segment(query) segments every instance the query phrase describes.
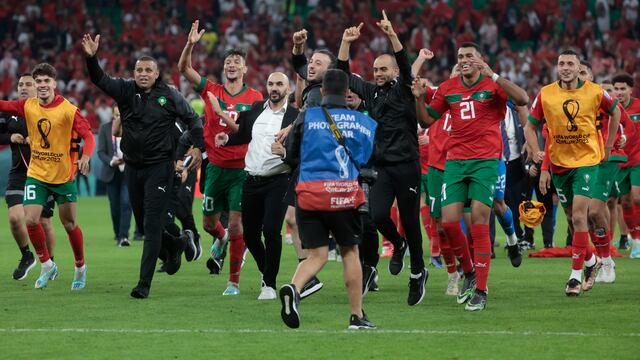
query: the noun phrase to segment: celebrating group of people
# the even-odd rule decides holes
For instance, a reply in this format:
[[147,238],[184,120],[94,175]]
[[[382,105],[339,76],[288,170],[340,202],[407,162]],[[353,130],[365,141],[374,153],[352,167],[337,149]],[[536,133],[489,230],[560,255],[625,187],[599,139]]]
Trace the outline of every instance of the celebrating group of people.
[[[349,329],[375,329],[363,308],[363,296],[378,289],[379,232],[394,245],[387,269],[393,276],[402,273],[406,254],[410,259],[407,304],[412,307],[424,301],[429,274],[424,259],[420,214],[426,219],[433,257],[442,256],[448,275],[446,291],[469,311],[484,311],[488,300],[488,279],[493,250],[489,227],[492,209],[505,232],[509,259],[514,268],[521,266],[522,256],[513,220],[519,213],[505,202],[506,170],[514,149],[504,136],[524,127],[526,155],[538,173],[540,194],[555,191],[567,216],[573,237],[572,270],[564,292],[571,297],[590,290],[598,279],[610,283],[616,278],[609,248],[613,232],[611,211],[620,197],[634,247],[630,256],[640,258],[640,132],[635,131],[640,119],[640,101],[631,97],[633,78],[622,73],[603,86],[591,82],[588,63],[572,50],[561,51],[557,64],[557,81],[542,88],[531,105],[526,90],[493,71],[483,58],[481,47],[470,42],[460,44],[451,77],[436,87],[418,75],[422,64],[436,55],[424,48],[413,65],[386,14],[376,24],[389,40],[394,53],[378,56],[373,63],[373,84],[349,71],[350,45],[359,39],[362,24],[345,29],[337,56],[325,49],[316,49],[308,60],[305,54],[306,30],[293,34],[292,62],[298,74],[294,94],[287,74],[275,71],[266,77],[267,98],[244,83],[249,72],[243,50],[229,49],[224,58],[224,84],[215,83],[192,66],[191,56],[203,33],[197,20],[193,23],[177,67],[205,103],[204,119],[197,115],[177,89],[161,79],[157,60],[146,55],[136,60],[132,79],[115,78],[103,72],[98,55],[100,36],[85,35],[81,41],[91,82],[116,101],[118,118],[112,128],[114,154],[122,153],[124,159],[108,162],[111,167],[123,167],[132,211],[145,236],[138,283],[130,293],[133,298],[148,298],[158,258],[169,276],[180,270],[183,252],[187,261],[197,260],[202,252],[200,237],[191,213],[196,171],[201,170],[203,229],[214,238],[207,265],[211,273],[220,274],[229,248],[229,280],[223,296],[240,295],[240,275],[247,248],[262,275],[259,300],[281,300],[281,317],[288,327],[300,327],[300,300],[323,288],[317,275],[327,261],[330,241],[338,243],[344,267],[344,279],[351,308]],[[27,233],[42,266],[35,287],[44,289],[59,269],[53,259],[54,235],[49,221],[56,201],[75,256],[75,271],[71,290],[81,290],[86,286],[87,267],[84,263],[82,232],[76,222],[75,171],[85,174],[95,144],[87,123],[76,107],[55,93],[56,71],[50,64],[40,64],[19,79],[20,101],[0,101],[0,111],[16,116],[9,129],[14,161],[7,195],[13,234],[24,256],[13,278],[23,279],[35,263],[27,245]],[[285,217],[290,218],[299,264],[290,282],[276,290],[282,250],[281,230]],[[391,219],[390,210],[395,202],[403,232]],[[523,215],[537,206],[529,201],[520,208]],[[597,250],[592,254],[589,237]]]

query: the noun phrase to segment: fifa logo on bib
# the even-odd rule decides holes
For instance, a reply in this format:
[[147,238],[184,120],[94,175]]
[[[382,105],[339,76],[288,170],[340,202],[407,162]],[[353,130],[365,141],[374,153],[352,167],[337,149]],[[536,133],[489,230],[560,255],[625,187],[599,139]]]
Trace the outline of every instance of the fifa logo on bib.
[[48,136],[51,130],[51,123],[48,119],[44,118],[38,121],[37,126],[38,131],[40,134],[42,139],[40,144],[43,149],[49,149],[51,145],[48,139]]
[[575,121],[576,118],[579,112],[580,106],[577,101],[572,99],[567,99],[563,104],[563,111],[568,120],[567,127],[568,132],[575,132],[578,130],[578,126]]

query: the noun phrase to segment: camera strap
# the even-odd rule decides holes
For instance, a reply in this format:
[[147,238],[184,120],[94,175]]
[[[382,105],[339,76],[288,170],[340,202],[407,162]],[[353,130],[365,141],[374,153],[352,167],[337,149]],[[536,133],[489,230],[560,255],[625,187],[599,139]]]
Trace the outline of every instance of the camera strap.
[[360,172],[360,167],[356,161],[354,160],[352,155],[350,151],[346,145],[345,140],[340,129],[338,129],[337,125],[332,117],[324,106],[321,107],[325,118],[329,125],[329,128],[334,137],[337,141],[339,145],[343,147],[346,153],[358,172]]

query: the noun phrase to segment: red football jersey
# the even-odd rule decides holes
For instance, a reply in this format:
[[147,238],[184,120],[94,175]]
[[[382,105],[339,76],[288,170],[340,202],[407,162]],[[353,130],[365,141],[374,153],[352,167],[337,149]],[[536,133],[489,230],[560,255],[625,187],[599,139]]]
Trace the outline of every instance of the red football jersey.
[[429,136],[429,144],[419,144],[419,152],[421,168],[421,174],[428,174],[428,162],[429,148],[431,145],[431,140],[428,129],[424,129],[418,128],[418,137],[425,136]]
[[210,92],[217,97],[221,108],[235,120],[239,112],[249,110],[254,102],[264,99],[262,94],[253,88],[249,88],[245,85],[239,93],[233,95],[228,92],[222,84],[216,84],[207,79],[204,85],[200,90],[200,95],[205,104],[205,119],[204,134],[205,146],[208,157],[208,161],[217,166],[225,168],[245,168],[244,159],[248,148],[248,144],[217,147],[215,145],[215,135],[221,132],[230,133],[231,131],[225,122],[213,112],[206,92]]
[[447,145],[449,137],[449,132],[451,128],[450,115],[448,111],[443,116],[429,127],[429,157],[428,166],[444,171],[447,154]]
[[449,109],[451,117],[451,130],[448,142],[447,160],[492,159],[500,159],[502,151],[502,138],[500,128],[500,123],[504,118],[508,96],[501,87],[489,78],[481,76],[474,84],[469,85],[463,82],[462,76],[447,80],[438,88],[428,109],[431,116],[438,119]]
[[636,134],[632,139],[627,139],[627,145],[625,146],[625,150],[630,160],[622,166],[631,166],[640,164],[640,99],[634,98],[632,97],[628,103],[623,105],[629,117],[635,126]]
[[[430,131],[427,129],[418,129],[418,136],[429,136],[429,144],[419,144],[419,151],[421,167],[421,174],[428,174],[429,150],[432,145],[431,143],[432,139],[430,135]],[[429,104],[435,92],[435,90],[430,87],[427,87],[426,96],[425,94],[424,103]]]
[[[625,149],[630,149],[632,144],[636,142],[634,125],[626,112],[622,106],[618,103],[618,107],[621,111],[620,124],[617,131],[613,149],[608,161],[612,161],[624,163],[628,161],[628,156]],[[607,140],[608,136],[608,130],[610,115],[601,110],[597,118],[600,122],[601,126],[601,140],[603,148]],[[621,148],[617,148],[616,145],[620,140],[622,134],[624,134],[627,138],[625,147]],[[624,167],[626,165],[620,165]]]

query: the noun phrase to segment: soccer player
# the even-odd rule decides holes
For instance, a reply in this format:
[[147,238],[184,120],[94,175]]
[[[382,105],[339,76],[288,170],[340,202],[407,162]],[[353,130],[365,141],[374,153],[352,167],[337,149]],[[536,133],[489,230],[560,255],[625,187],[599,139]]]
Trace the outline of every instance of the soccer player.
[[[13,278],[18,281],[27,277],[29,271],[36,265],[33,253],[29,250],[27,229],[25,223],[25,214],[23,205],[24,189],[30,157],[30,148],[25,139],[28,137],[27,126],[24,118],[13,116],[4,123],[0,123],[0,144],[10,144],[12,156],[12,167],[9,174],[8,185],[4,196],[8,206],[10,228],[13,236],[20,250],[22,256],[17,268],[13,271]],[[52,226],[51,221],[55,204],[54,200],[50,198],[42,213],[40,220],[45,233],[47,248],[52,259],[55,242],[55,233]],[[23,74],[18,80],[18,93],[20,101],[36,97],[36,90],[35,83],[31,74]]]
[[479,311],[485,309],[487,298],[487,282],[490,264],[491,248],[489,233],[489,218],[494,198],[494,192],[498,171],[498,164],[502,149],[500,130],[500,122],[503,121],[508,96],[517,105],[522,106],[528,104],[528,96],[524,90],[493,72],[489,66],[482,60],[479,46],[473,43],[463,43],[458,50],[458,66],[460,76],[448,80],[441,84],[429,105],[416,107],[419,121],[427,126],[431,125],[448,110],[451,117],[451,128],[442,189],[442,226],[454,249],[462,246],[466,239],[459,224],[465,202],[471,199],[471,234],[474,244],[475,271],[463,262],[465,274],[465,286],[458,297],[458,303],[468,302],[464,308],[469,311]]
[[[203,195],[203,228],[218,240],[211,249],[211,257],[206,264],[212,272],[218,273],[222,265],[217,261],[229,240],[230,246],[230,274],[228,284],[222,295],[240,295],[239,283],[241,267],[245,248],[244,244],[241,207],[242,189],[245,177],[244,160],[247,150],[248,144],[219,147],[215,147],[215,135],[221,132],[231,133],[231,129],[226,122],[213,112],[207,92],[211,92],[218,100],[220,107],[235,120],[239,112],[249,110],[252,103],[264,99],[258,90],[245,86],[244,77],[247,72],[246,54],[239,50],[230,50],[225,54],[223,71],[227,82],[223,84],[215,84],[200,74],[192,66],[191,57],[194,46],[201,38],[205,30],[198,31],[199,22],[197,19],[192,26],[178,64],[179,71],[195,88],[205,103],[205,124],[204,133],[206,150],[209,162],[206,172],[205,187]],[[225,230],[219,220],[222,211],[229,211],[229,229]]]
[[74,135],[76,134],[84,140],[84,149],[82,157],[77,160],[77,170],[86,175],[89,170],[89,159],[96,145],[88,122],[80,113],[79,109],[61,96],[55,94],[57,73],[54,67],[46,63],[41,63],[33,69],[32,74],[37,90],[37,97],[13,101],[0,101],[0,111],[24,118],[27,125],[31,155],[25,185],[23,202],[28,234],[41,263],[41,273],[35,283],[35,288],[43,288],[58,275],[58,266],[50,259],[43,227],[40,220],[44,208],[47,204],[49,196],[53,196],[59,207],[60,220],[68,235],[75,258],[75,270],[71,286],[72,291],[85,288],[87,270],[84,259],[83,233],[76,222],[76,212],[77,190],[74,178],[76,169],[74,162],[77,157]]
[[[616,184],[621,197],[623,216],[629,230],[632,245],[632,249],[630,255],[631,258],[640,258],[640,144],[636,136],[636,141],[631,143],[625,148],[629,157],[628,164],[620,169],[620,174],[616,180]],[[612,79],[613,87],[617,98],[635,125],[636,133],[640,130],[640,100],[631,96],[633,91],[634,83],[633,77],[627,74],[619,74]]]
[[[590,290],[594,281],[611,283],[615,281],[614,263],[610,254],[610,243],[612,239],[611,216],[607,203],[610,198],[618,195],[612,193],[616,176],[619,171],[619,165],[628,159],[626,154],[621,148],[627,140],[622,135],[618,126],[616,134],[615,146],[612,150],[609,160],[601,162],[598,169],[598,176],[592,198],[590,202],[588,215],[591,240],[595,247],[596,253],[602,262],[600,271],[600,263],[594,269],[597,273],[596,277],[584,275],[587,279],[582,286],[584,291]],[[600,122],[599,128],[602,139],[606,139],[608,135],[609,115],[600,110],[597,118]],[[580,66],[579,77],[582,81],[594,81],[590,63],[582,62]],[[622,111],[620,123],[625,126],[626,132],[634,132],[633,125],[624,111]]]
[[[621,115],[616,103],[600,86],[589,81],[582,81],[578,76],[580,62],[577,53],[571,50],[565,50],[559,56],[557,62],[557,71],[559,80],[542,88],[533,103],[525,133],[526,138],[533,155],[540,152],[535,132],[542,123],[547,123],[549,136],[547,142],[549,146],[548,154],[551,164],[551,175],[561,203],[573,225],[572,258],[572,271],[565,290],[566,296],[578,296],[582,289],[582,275],[583,265],[596,266],[595,259],[590,259],[585,263],[585,256],[589,245],[588,210],[598,178],[598,167],[601,162],[608,160],[615,138]],[[612,115],[608,129],[608,135],[603,151],[597,128],[597,114],[600,109]],[[547,186],[549,179],[549,173],[543,170],[540,181],[542,186]],[[598,272],[591,272],[590,277],[595,277]],[[585,283],[591,279],[586,278]]]

